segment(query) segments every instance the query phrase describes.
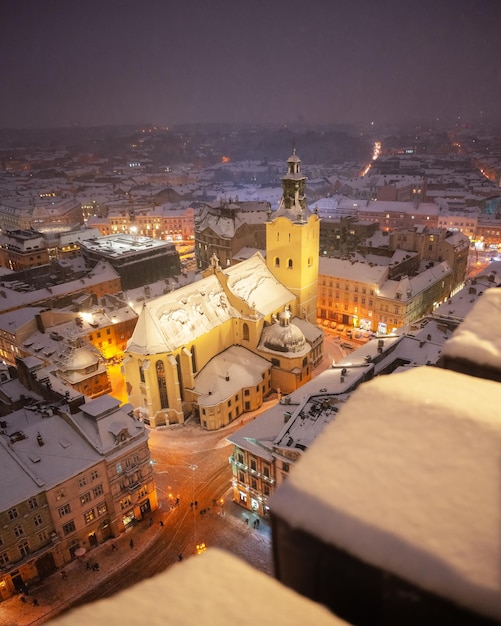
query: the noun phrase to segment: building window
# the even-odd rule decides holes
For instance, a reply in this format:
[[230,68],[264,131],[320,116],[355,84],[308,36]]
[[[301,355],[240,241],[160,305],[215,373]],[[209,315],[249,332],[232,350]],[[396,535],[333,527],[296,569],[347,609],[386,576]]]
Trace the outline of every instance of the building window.
[[280,261],[279,257],[275,257],[274,266],[278,268],[279,266],[280,268]]
[[257,466],[256,461],[255,459],[251,459],[250,464],[250,466],[251,470],[255,471],[257,470]]
[[283,471],[288,473],[290,468],[289,464],[287,463],[283,463],[282,467]]
[[14,534],[16,537],[20,537],[24,535],[24,530],[22,526],[23,525],[19,525],[15,527],[14,526],[13,532],[14,530]]
[[7,552],[3,552],[5,553],[0,554],[0,566],[4,566],[8,564],[9,562],[9,557]]
[[117,463],[116,466],[116,472],[117,474],[121,474],[123,472],[123,468],[121,463]]
[[264,485],[263,490],[263,492],[265,496],[269,496],[270,494],[270,489],[268,485]]
[[288,269],[293,269],[293,261],[292,259],[288,259],[287,265]]
[[91,479],[92,481],[98,478],[99,476],[99,474],[97,470],[93,470],[91,473]]
[[128,496],[120,501],[120,506],[122,510],[123,510],[131,506],[132,502],[131,497],[129,496]]
[[93,492],[94,497],[98,497],[103,494],[104,491],[102,485],[97,485],[99,486],[94,487]]
[[64,535],[67,535],[75,531],[75,525],[73,520],[62,526],[62,528]]
[[33,509],[38,507],[38,502],[36,497],[33,497],[28,500],[28,504],[30,509]]
[[63,517],[71,512],[70,504],[67,504],[63,506],[58,508],[58,512],[60,517]]
[[257,483],[256,479],[252,478],[251,481],[251,488],[255,490],[257,490]]
[[97,505],[97,512],[99,516],[100,516],[106,513],[107,511],[107,507],[106,502],[103,502]]
[[65,497],[65,493],[63,489],[59,489],[56,493],[56,499],[59,500]]
[[145,378],[143,366],[142,367],[142,362],[139,362],[139,371],[140,381],[141,383],[145,383]]
[[156,363],[156,373],[157,377],[161,408],[168,408],[169,404],[168,403],[167,387],[166,383],[165,370],[164,364],[160,359]]
[[27,557],[30,553],[29,545],[28,541],[22,541],[18,546],[21,558]]
[[87,481],[86,477],[81,477],[78,481],[79,487],[83,487],[87,485]]
[[196,372],[197,370],[196,348],[194,345],[193,345],[191,348],[190,353],[191,351],[192,364],[193,372]]
[[95,519],[95,513],[94,509],[90,509],[90,510],[84,513],[84,519],[87,524],[91,522]]
[[43,521],[42,516],[39,514],[37,514],[33,519],[35,526],[39,526],[42,525]]
[[81,496],[80,497],[80,503],[82,506],[90,502],[91,500],[91,495],[89,491]]
[[18,513],[17,508],[16,509],[15,507],[9,510],[8,511],[8,516],[10,520],[12,520],[18,517]]
[[249,339],[249,327],[247,323],[244,323],[242,328],[243,334],[243,340],[248,341]]

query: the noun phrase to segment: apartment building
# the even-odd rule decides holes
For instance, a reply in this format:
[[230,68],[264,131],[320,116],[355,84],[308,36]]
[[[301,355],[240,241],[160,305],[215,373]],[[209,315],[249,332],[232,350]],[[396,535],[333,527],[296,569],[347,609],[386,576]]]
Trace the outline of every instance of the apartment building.
[[[85,403],[84,397],[69,390],[61,397],[49,385],[44,390],[42,381],[37,387],[49,399],[41,401],[17,381],[20,390],[24,390],[24,406],[4,417],[0,423],[0,452],[4,484],[0,498],[0,597],[4,599],[25,589],[27,585],[47,576],[93,546],[119,534],[132,524],[157,508],[158,504],[151,466],[147,432],[144,426],[119,406],[121,402],[107,395]],[[28,363],[18,360],[18,367],[25,379],[30,376]]]

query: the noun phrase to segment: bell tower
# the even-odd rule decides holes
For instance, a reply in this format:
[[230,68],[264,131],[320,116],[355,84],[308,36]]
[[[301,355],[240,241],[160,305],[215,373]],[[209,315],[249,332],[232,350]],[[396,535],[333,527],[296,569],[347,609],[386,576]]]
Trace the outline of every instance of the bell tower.
[[307,205],[305,192],[306,178],[300,171],[300,161],[294,147],[292,155],[287,159],[287,172],[282,179],[282,197],[277,211],[273,214],[269,212],[266,227],[266,243],[267,265],[276,278],[296,296],[296,302],[294,314],[315,324],[317,315],[317,292],[319,257],[319,243],[320,221],[317,213],[311,212]]

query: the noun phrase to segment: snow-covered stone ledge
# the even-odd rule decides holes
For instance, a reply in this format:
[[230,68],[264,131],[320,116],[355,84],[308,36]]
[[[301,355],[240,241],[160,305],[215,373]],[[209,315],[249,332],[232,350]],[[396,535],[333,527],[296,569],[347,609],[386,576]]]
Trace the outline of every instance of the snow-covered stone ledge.
[[338,615],[352,623],[370,625],[388,623],[425,624],[481,624],[501,622],[501,384],[434,367],[421,367],[388,376],[382,376],[361,385],[307,452],[286,481],[276,491],[269,502],[272,515],[275,570],[278,579],[303,594],[330,607]]
[[283,623],[289,626],[346,626],[346,623],[333,616],[327,609],[308,600],[228,553],[214,548],[209,548],[206,552],[177,564],[162,573],[112,597],[71,611],[65,615],[50,622],[50,626],[88,626],[92,624],[111,626],[136,626],[141,623],[150,626],[195,626],[219,624],[229,624],[243,626],[276,626]]

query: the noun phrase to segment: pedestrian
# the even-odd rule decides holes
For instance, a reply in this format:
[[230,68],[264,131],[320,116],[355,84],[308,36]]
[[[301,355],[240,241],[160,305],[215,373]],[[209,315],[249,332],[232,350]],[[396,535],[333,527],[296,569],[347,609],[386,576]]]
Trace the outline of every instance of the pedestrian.
[[129,543],[131,549],[135,548],[134,547],[134,542],[132,538]]

